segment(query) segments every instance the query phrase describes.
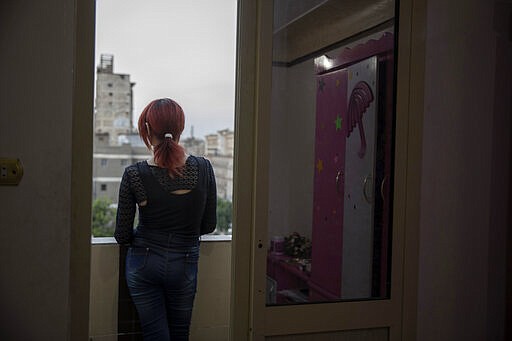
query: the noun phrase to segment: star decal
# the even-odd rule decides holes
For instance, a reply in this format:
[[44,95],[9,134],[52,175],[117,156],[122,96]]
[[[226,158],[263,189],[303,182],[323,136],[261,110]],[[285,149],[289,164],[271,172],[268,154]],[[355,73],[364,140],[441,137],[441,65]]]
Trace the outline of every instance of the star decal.
[[316,167],[319,173],[323,171],[324,166],[323,165],[323,160],[319,159],[318,159]]
[[336,131],[341,130],[342,126],[342,121],[343,121],[341,117],[339,116],[341,115],[337,115],[336,120],[334,121],[336,129]]

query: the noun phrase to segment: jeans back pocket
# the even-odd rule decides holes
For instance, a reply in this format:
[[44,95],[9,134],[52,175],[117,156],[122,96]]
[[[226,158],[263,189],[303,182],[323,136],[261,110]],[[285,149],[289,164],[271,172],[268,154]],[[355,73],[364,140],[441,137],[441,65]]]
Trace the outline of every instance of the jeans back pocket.
[[143,269],[146,265],[150,250],[149,248],[135,247],[130,247],[127,254],[126,263],[126,273],[134,273],[139,271]]

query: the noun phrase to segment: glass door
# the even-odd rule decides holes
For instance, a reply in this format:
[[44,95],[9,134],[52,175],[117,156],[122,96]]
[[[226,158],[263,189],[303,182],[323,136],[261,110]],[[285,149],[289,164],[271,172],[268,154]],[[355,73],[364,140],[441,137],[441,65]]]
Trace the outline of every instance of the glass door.
[[[396,124],[404,114],[396,99],[398,40],[398,4],[394,1],[347,1],[325,0],[297,1],[273,0],[250,4],[244,1],[239,2],[240,15],[237,88],[238,94],[237,110],[241,125],[244,117],[253,119],[246,127],[253,138],[238,136],[239,154],[244,150],[254,155],[246,160],[247,181],[252,181],[250,202],[238,202],[239,209],[245,207],[250,213],[239,213],[239,227],[243,215],[248,226],[234,235],[235,275],[234,302],[245,303],[248,310],[247,329],[250,338],[260,340],[319,340],[342,336],[349,340],[395,340],[400,334],[403,269],[403,179],[397,175],[403,174],[404,124]],[[248,282],[236,284],[238,274],[246,272]],[[236,294],[243,296],[244,287],[248,300],[243,302]],[[244,40],[244,35],[254,39],[253,45]],[[250,246],[245,254],[241,249],[241,245]],[[244,175],[242,166],[237,187]],[[241,269],[244,263],[250,269]]]

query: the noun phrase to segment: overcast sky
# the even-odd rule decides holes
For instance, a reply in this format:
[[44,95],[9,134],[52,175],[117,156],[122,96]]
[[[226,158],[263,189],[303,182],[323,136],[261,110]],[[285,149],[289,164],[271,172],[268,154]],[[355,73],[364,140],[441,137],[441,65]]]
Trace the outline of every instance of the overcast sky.
[[207,134],[226,128],[233,129],[234,109],[234,98],[236,15],[236,0],[96,0],[96,49],[95,64],[99,64],[100,54],[114,54],[114,73],[129,74],[131,81],[137,83],[134,87],[134,115],[135,121],[147,103],[156,98],[167,97],[174,99],[183,107],[186,117],[186,124],[183,137],[190,137],[190,126],[194,125],[194,136],[202,138]]

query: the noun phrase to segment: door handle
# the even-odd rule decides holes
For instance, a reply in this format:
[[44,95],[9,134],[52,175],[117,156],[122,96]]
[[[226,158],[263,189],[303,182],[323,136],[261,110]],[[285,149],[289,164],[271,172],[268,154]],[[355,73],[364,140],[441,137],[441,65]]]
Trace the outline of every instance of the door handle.
[[369,173],[365,178],[363,184],[363,196],[365,200],[368,204],[372,204],[373,202],[373,196],[369,197],[367,193],[367,189],[368,185],[369,184],[372,177],[371,173],[370,175]]

